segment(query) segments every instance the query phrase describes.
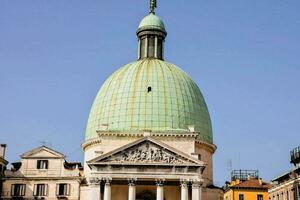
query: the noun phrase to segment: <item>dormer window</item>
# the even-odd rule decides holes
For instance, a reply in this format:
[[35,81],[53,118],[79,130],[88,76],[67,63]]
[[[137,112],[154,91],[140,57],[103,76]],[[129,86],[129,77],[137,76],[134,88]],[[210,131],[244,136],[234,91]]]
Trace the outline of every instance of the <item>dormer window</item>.
[[48,169],[48,160],[37,160],[37,169]]

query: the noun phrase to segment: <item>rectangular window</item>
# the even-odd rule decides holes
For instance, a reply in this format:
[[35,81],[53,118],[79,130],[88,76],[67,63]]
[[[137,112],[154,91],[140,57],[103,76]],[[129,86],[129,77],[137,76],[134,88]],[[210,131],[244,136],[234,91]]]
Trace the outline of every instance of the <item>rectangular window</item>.
[[15,197],[18,196],[25,196],[26,185],[24,184],[13,184],[11,188],[11,196]]
[[257,195],[257,200],[263,200],[263,195]]
[[70,184],[67,184],[63,183],[61,184],[57,184],[56,187],[56,195],[59,196],[69,196],[70,194]]
[[244,195],[243,194],[239,194],[239,200],[244,200]]
[[46,184],[36,184],[34,187],[34,196],[47,196],[48,192],[48,185]]
[[48,169],[48,160],[37,160],[37,169]]

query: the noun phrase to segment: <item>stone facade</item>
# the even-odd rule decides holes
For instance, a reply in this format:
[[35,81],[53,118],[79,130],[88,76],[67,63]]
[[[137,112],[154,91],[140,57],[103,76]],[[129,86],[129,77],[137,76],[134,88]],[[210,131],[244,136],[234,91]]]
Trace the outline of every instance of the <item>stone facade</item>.
[[297,165],[295,168],[288,172],[278,177],[273,180],[273,186],[269,191],[270,200],[300,200],[300,165]]
[[5,160],[5,154],[6,148],[6,144],[1,144],[0,147],[0,199],[2,196],[1,197],[3,185],[4,172],[6,168],[6,166],[8,163],[9,162]]
[[151,133],[124,135],[120,136],[119,133],[113,133],[99,132],[99,138],[92,140],[86,141],[82,146],[85,152],[85,175],[89,184],[82,191],[81,196],[85,199],[123,200],[144,199],[143,195],[153,196],[154,199],[187,200],[206,199],[219,200],[223,198],[223,193],[221,189],[215,187],[211,187],[213,182],[212,163],[212,155],[217,147],[207,143],[196,140],[196,135],[192,133],[174,136]]
[[80,187],[82,179],[82,168],[80,163],[69,163],[64,159],[64,155],[49,148],[42,146],[23,154],[19,163],[13,163],[13,168],[5,171],[5,175],[2,194],[2,198],[7,199],[16,198],[23,199],[67,199],[78,200],[80,196]]

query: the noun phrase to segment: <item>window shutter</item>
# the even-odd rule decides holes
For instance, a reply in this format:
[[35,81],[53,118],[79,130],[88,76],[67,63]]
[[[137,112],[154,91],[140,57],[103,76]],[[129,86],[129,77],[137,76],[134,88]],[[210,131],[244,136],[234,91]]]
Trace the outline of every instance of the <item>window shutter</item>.
[[44,187],[44,196],[48,196],[48,184],[45,184]]
[[16,195],[14,194],[15,186],[13,183],[11,186],[11,196],[12,196]]
[[58,197],[59,193],[59,185],[61,184],[56,184],[56,194]]
[[26,186],[27,185],[23,184],[21,186],[21,196],[25,196]]
[[67,192],[66,190],[66,195],[69,196],[70,194],[71,185],[70,184],[66,184]]
[[37,196],[37,185],[35,183],[34,188],[34,196]]

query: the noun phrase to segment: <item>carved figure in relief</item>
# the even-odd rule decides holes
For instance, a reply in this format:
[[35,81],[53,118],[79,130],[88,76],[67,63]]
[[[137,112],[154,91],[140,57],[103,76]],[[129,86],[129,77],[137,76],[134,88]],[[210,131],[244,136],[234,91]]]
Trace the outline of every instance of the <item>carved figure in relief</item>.
[[155,147],[157,146],[152,146],[148,143],[145,144],[147,145],[143,145],[139,147],[133,148],[127,152],[120,153],[114,156],[113,156],[106,160],[108,162],[112,161],[116,162],[133,162],[152,163],[162,162],[169,163],[183,163],[178,158],[171,154],[165,151],[161,148]]

